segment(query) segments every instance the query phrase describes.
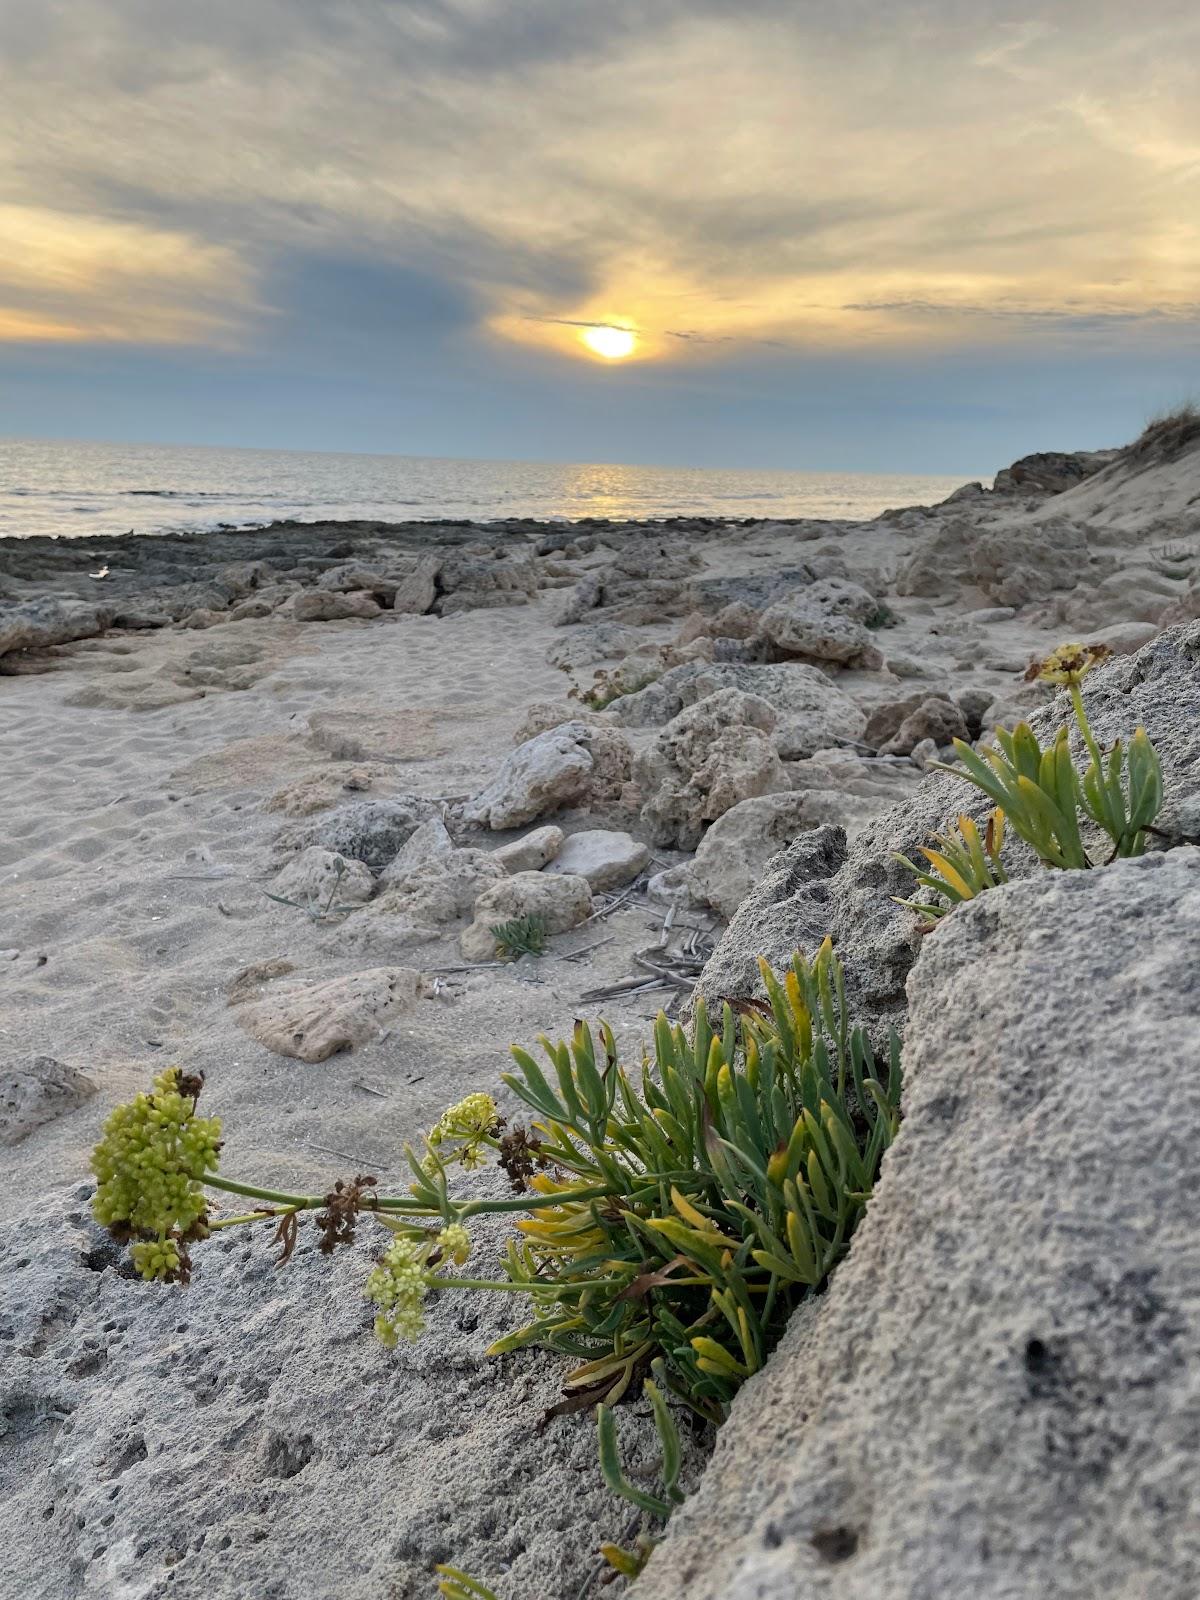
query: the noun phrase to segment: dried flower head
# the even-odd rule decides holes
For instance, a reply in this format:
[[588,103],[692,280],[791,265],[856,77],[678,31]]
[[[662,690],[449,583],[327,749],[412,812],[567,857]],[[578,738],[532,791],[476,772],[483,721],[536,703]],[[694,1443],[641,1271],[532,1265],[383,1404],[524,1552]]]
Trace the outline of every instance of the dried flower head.
[[1027,681],[1042,681],[1068,686],[1079,683],[1084,676],[1111,654],[1110,648],[1103,644],[1086,645],[1075,642],[1060,645],[1043,660],[1032,663],[1025,674]]
[[535,1170],[541,1170],[552,1164],[542,1152],[542,1141],[535,1136],[531,1136],[525,1127],[517,1125],[499,1140],[499,1164],[508,1176],[514,1193],[526,1193]]
[[319,1233],[319,1247],[321,1253],[328,1255],[340,1244],[350,1244],[355,1236],[355,1220],[359,1211],[365,1207],[373,1209],[377,1203],[374,1189],[378,1181],[376,1177],[359,1175],[350,1184],[338,1179],[334,1187],[325,1197],[325,1209],[317,1214],[316,1222]]

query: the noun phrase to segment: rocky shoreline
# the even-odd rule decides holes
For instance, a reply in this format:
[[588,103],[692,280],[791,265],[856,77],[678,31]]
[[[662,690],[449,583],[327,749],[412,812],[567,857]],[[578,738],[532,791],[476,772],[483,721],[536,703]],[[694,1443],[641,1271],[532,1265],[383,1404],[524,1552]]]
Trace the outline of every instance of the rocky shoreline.
[[[601,1482],[590,1424],[568,1415],[534,1428],[559,1397],[563,1363],[545,1354],[484,1355],[520,1313],[485,1297],[433,1301],[425,1342],[392,1355],[373,1342],[358,1282],[377,1242],[365,1235],[330,1268],[307,1242],[278,1273],[264,1241],[210,1240],[191,1287],[135,1284],[88,1212],[87,1154],[101,1113],[169,1062],[206,1075],[208,1109],[229,1121],[229,1167],[294,1186],[365,1171],[402,1183],[401,1148],[465,1093],[496,1090],[508,1041],[569,1034],[575,1016],[603,1014],[635,1062],[657,1009],[761,994],[757,965],[834,937],[855,1016],[877,1037],[900,1025],[915,1063],[909,1118],[848,1262],[738,1401],[716,1444],[701,1432],[685,1444],[693,1498],[677,1515],[636,1592],[660,1599],[791,1594],[798,1578],[839,1600],[927,1595],[931,1565],[986,1595],[1132,1593],[1142,1568],[1105,1536],[1105,1473],[1131,1493],[1126,1399],[1102,1449],[1090,1411],[1096,1391],[1133,1395],[1128,1315],[1096,1313],[1100,1277],[1145,1271],[1173,1352],[1197,1331],[1190,1245],[1138,1254],[1192,1173],[1190,1153],[1151,1118],[1137,1129],[1171,1149],[1141,1212],[1114,1207],[1100,1111],[1061,1161],[1078,1201],[1048,1218],[1039,1140],[1072,1145],[1065,1104],[1085,1097],[1089,1061],[1122,1029],[1097,1093],[1133,1118],[1124,1070],[1172,1105],[1162,1074],[1194,1034],[1199,996],[1186,964],[1200,823],[1200,443],[1187,438],[1123,451],[1032,458],[942,504],[855,522],[331,523],[138,538],[0,541],[0,763],[6,775],[7,833],[0,845],[0,1134],[11,1176],[0,1192],[0,1437],[10,1492],[0,1512],[0,1577],[32,1595],[432,1595],[432,1563],[449,1560],[493,1584],[504,1600],[566,1600],[596,1578],[595,1545],[629,1519]],[[1045,733],[1064,722],[1067,703],[1025,669],[1068,636],[1106,647],[1114,659],[1087,681],[1088,705],[1103,743],[1144,722],[1163,759],[1167,797],[1150,857],[1089,874],[1023,872],[927,939],[899,899],[912,885],[899,864],[960,812],[984,815],[961,779],[929,765],[1027,715]],[[997,1544],[963,1507],[1000,1495],[1012,1526],[1022,1520],[1021,1482],[1046,1485],[1103,1456],[1086,1520],[1064,1518],[1050,1488],[1031,1511],[1050,1556]],[[965,1462],[951,1448],[963,1404],[992,1420],[1035,1407],[1002,1485],[987,1464],[1005,1455],[994,1428]],[[1176,1499],[1166,1494],[1149,1520],[1176,1557],[1160,1591],[1183,1599],[1198,1568]],[[1193,1463],[1165,1434],[1187,1408],[1179,1365],[1163,1378],[1146,1425],[1179,1482]],[[540,924],[546,954],[501,961],[493,929],[517,918]],[[638,1407],[621,1428],[633,1472],[653,1475],[654,1433]],[[1077,1584],[1062,1578],[1086,1535],[1116,1575],[1105,1589],[1090,1554]],[[1002,1265],[1020,1237],[1039,1238],[1009,1303]],[[1138,966],[1160,928],[1173,953],[1153,983]],[[1084,1213],[1105,1217],[1101,1242],[1070,1233]],[[905,1405],[867,1404],[877,1384],[902,1387]],[[963,1244],[943,1240],[935,1218],[954,1213]],[[884,1512],[881,1483],[917,1485]],[[1051,1036],[1082,1040],[1069,1071]],[[710,1527],[739,1507],[714,1556]],[[936,1367],[940,1410],[919,1405]]]

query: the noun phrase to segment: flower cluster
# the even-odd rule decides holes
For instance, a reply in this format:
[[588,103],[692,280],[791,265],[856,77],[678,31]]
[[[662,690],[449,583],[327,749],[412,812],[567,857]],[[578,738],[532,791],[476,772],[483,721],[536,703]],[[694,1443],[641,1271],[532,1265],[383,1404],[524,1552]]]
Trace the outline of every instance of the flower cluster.
[[460,1264],[470,1254],[471,1242],[466,1229],[459,1224],[451,1224],[437,1234],[427,1233],[419,1240],[409,1236],[396,1237],[381,1260],[368,1276],[363,1294],[379,1308],[374,1323],[374,1331],[385,1347],[394,1348],[401,1338],[415,1342],[424,1328],[422,1301],[425,1291],[434,1282],[431,1261],[446,1258]]
[[1043,681],[1065,686],[1077,685],[1087,673],[1109,656],[1110,648],[1103,644],[1086,645],[1079,643],[1066,643],[1056,648],[1042,661],[1031,664],[1025,676],[1029,680]]
[[426,1166],[460,1164],[468,1171],[484,1165],[486,1158],[479,1146],[496,1133],[501,1125],[496,1103],[490,1095],[480,1092],[470,1095],[447,1110],[425,1138],[431,1154]]
[[200,1186],[206,1173],[216,1170],[220,1146],[220,1120],[195,1116],[195,1100],[201,1080],[182,1076],[178,1068],[168,1068],[156,1077],[152,1094],[139,1093],[133,1101],[115,1108],[104,1124],[103,1135],[93,1152],[90,1164],[98,1182],[92,1211],[98,1221],[119,1236],[141,1235],[152,1240],[134,1248],[134,1262],[145,1279],[185,1276],[187,1254],[179,1252],[178,1241],[201,1235],[208,1209]]

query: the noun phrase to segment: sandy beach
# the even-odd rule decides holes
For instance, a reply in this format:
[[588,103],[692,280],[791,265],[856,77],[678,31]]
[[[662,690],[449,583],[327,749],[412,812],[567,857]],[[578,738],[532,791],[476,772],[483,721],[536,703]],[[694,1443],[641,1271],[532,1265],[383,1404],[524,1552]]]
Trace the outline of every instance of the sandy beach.
[[[598,1537],[618,1537],[629,1517],[602,1486],[588,1419],[562,1416],[536,1436],[529,1419],[554,1400],[563,1364],[536,1353],[486,1360],[487,1342],[521,1313],[480,1296],[434,1306],[427,1340],[395,1358],[375,1345],[358,1282],[377,1245],[372,1235],[327,1269],[309,1246],[276,1273],[266,1236],[200,1246],[190,1289],[129,1282],[86,1213],[89,1152],[103,1116],[169,1063],[204,1075],[206,1109],[226,1123],[222,1170],[306,1191],[361,1172],[403,1185],[402,1147],[469,1092],[497,1093],[509,1043],[567,1034],[577,1016],[605,1015],[636,1062],[660,1005],[679,1013],[740,902],[780,847],[808,828],[845,829],[850,842],[927,785],[926,763],[1049,700],[1025,668],[1067,637],[1098,642],[1125,657],[1200,611],[1199,455],[1170,441],[1148,451],[1046,461],[936,507],[898,510],[869,523],[329,525],[141,540],[0,540],[0,1036],[5,1297],[2,1394],[9,1450],[0,1570],[27,1595],[201,1596],[218,1560],[254,1595],[431,1595],[434,1559],[504,1575],[508,1592],[567,1600],[593,1573]],[[546,907],[552,929],[544,956],[498,961],[488,919]],[[687,1443],[693,1483],[712,1441],[700,1431]],[[645,1419],[631,1423],[631,1450],[651,1450]],[[497,1520],[493,1497],[507,1482],[513,1508]],[[362,1385],[343,1408],[339,1373]]]

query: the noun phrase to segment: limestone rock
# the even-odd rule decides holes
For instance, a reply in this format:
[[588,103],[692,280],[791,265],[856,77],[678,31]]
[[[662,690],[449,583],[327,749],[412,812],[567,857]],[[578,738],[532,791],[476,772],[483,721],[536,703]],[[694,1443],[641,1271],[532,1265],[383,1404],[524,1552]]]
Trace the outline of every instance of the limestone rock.
[[776,601],[761,617],[760,632],[780,653],[843,664],[879,656],[872,637],[862,618],[877,609],[875,599],[857,585],[833,580],[825,580]]
[[649,858],[649,849],[626,832],[597,829],[577,832],[568,837],[547,871],[577,875],[586,879],[594,893],[619,888],[631,881],[645,866]]
[[702,900],[728,919],[732,917],[778,851],[792,842],[799,833],[842,820],[839,797],[830,792],[815,791],[761,795],[741,802],[715,821],[700,842],[689,872]]
[[428,613],[433,607],[437,592],[437,579],[442,565],[440,556],[419,557],[406,575],[398,579],[392,598],[392,610],[398,614],[422,615]]
[[564,669],[578,668],[602,661],[621,658],[636,649],[641,640],[636,630],[613,623],[598,623],[577,628],[571,635],[556,641],[547,649],[546,658],[549,665]]
[[39,1056],[26,1063],[0,1068],[0,1146],[15,1145],[37,1128],[82,1105],[96,1093],[96,1085],[89,1077],[49,1056]]
[[381,606],[389,605],[395,593],[397,581],[377,569],[358,562],[348,562],[326,569],[316,580],[319,589],[342,593],[359,592],[371,595]]
[[962,710],[952,701],[938,697],[929,697],[905,715],[897,730],[880,748],[880,754],[910,754],[919,743],[930,739],[938,747],[948,744],[955,738],[968,739],[970,730]]
[[562,829],[553,825],[546,825],[533,830],[519,838],[497,848],[493,853],[493,858],[510,874],[527,871],[537,871],[554,859],[563,845],[565,835]]
[[940,523],[935,531],[923,539],[903,565],[896,581],[896,591],[903,595],[926,596],[952,595],[965,587],[979,590],[997,605],[1020,606],[1043,599],[1047,592],[1096,583],[1113,570],[1115,559],[1090,549],[1086,529],[1059,519],[1033,527],[1005,526],[993,528],[951,518]]
[[841,740],[861,738],[866,719],[856,704],[817,667],[793,662],[770,664],[692,662],[674,668],[649,687],[613,702],[607,713],[622,726],[655,726],[667,721],[685,707],[722,688],[735,688],[766,701],[778,713],[773,742],[782,760],[796,760]]
[[519,872],[489,885],[476,900],[474,921],[461,936],[461,950],[469,961],[491,960],[495,954],[495,937],[490,931],[493,926],[521,917],[540,917],[549,933],[564,932],[585,920],[592,912],[591,890],[585,878],[572,875],[537,872]]
[[99,635],[108,623],[108,618],[103,608],[66,602],[48,597],[0,608],[0,656],[16,651],[47,648],[57,644]]
[[565,700],[535,701],[527,706],[514,733],[514,744],[523,744],[541,734],[570,722],[581,722],[590,727],[611,725],[606,714],[594,711],[579,702]]
[[372,1039],[395,1017],[412,1008],[418,998],[430,992],[429,981],[411,968],[386,966],[341,977],[269,988],[262,998],[245,1000],[236,1006],[236,1021],[249,1036],[274,1053],[308,1062],[319,1062],[344,1049],[351,1049]]
[[789,789],[789,778],[771,742],[777,715],[766,701],[735,689],[721,689],[685,709],[664,728],[652,747],[637,758],[634,775],[646,798],[641,815],[654,843],[694,849],[706,825],[745,798]]
[[381,608],[371,594],[363,592],[338,593],[315,588],[298,592],[292,600],[292,614],[295,620],[306,622],[339,620],[356,618],[371,619],[379,616]]
[[364,863],[374,872],[381,872],[396,855],[422,822],[435,812],[431,801],[415,796],[393,796],[385,799],[363,801],[340,807],[318,825],[312,841],[331,851]]
[[444,616],[466,610],[523,605],[537,592],[537,570],[531,557],[509,558],[500,551],[484,553],[457,550],[444,557],[438,579],[439,595],[434,608]]
[[[602,1484],[593,1427],[561,1418],[546,1437],[529,1424],[561,1397],[563,1359],[534,1349],[499,1361],[485,1350],[523,1321],[517,1296],[469,1290],[426,1297],[424,1338],[393,1353],[374,1338],[362,1284],[388,1237],[368,1216],[360,1219],[355,1242],[322,1256],[309,1218],[288,1266],[276,1268],[269,1226],[223,1230],[194,1248],[195,1280],[188,1290],[132,1281],[115,1243],[87,1217],[89,1184],[13,1198],[0,1225],[0,1448],[6,1493],[0,1497],[0,1589],[26,1600],[59,1600],[89,1592],[99,1600],[146,1600],[157,1591],[187,1600],[377,1600],[433,1596],[433,1563],[450,1560],[492,1581],[503,1566],[502,1592],[514,1596],[577,1595],[594,1569],[597,1532],[623,1529],[628,1511]],[[653,1424],[630,1407],[621,1418],[622,1455],[639,1481],[650,1481],[657,1450]],[[493,1276],[512,1226],[508,1217],[472,1219],[473,1266]],[[295,1170],[327,1183],[351,1169],[296,1145]],[[455,1178],[455,1190],[502,1197],[508,1182],[495,1168]],[[684,1429],[686,1483],[697,1475],[698,1453]],[[465,1449],[457,1419],[470,1423],[470,1447]],[[446,1083],[434,1108],[461,1091]],[[313,1141],[339,1143],[312,1123]]]
[[310,846],[276,876],[271,886],[273,894],[319,910],[332,901],[334,905],[360,904],[371,898],[375,886],[373,875],[363,862],[343,856],[319,846]]
[[569,721],[535,736],[519,746],[506,758],[494,779],[465,807],[465,820],[500,830],[521,826],[580,801],[589,789],[594,765],[587,726],[581,721]]
[[470,912],[484,886],[504,876],[504,869],[491,852],[473,848],[457,849],[440,818],[430,818],[419,827],[380,876],[381,894],[375,908],[377,917],[397,915],[407,918],[417,928],[431,929],[445,925]]
[[[911,798],[868,823],[844,856],[825,877],[812,877],[806,835],[791,848],[803,857],[803,871],[771,870],[742,904],[701,977],[697,990],[707,996],[761,992],[756,957],[764,954],[778,971],[799,947],[810,953],[828,932],[845,965],[852,1010],[879,1037],[904,1014],[904,982],[921,944],[912,915],[892,903],[892,896],[911,896],[912,878],[892,859],[895,851],[911,856],[963,811],[981,821],[988,809],[987,800],[959,777],[936,772],[918,780],[912,767],[905,767]],[[1096,738],[1104,748],[1142,723],[1162,759],[1166,800],[1195,792],[1200,762],[1200,622],[1164,631],[1134,657],[1116,657],[1085,679],[1084,698]],[[1059,726],[1072,721],[1068,696],[1061,694],[1029,719],[1044,744]],[[794,764],[793,781],[807,788],[819,774],[820,762]],[[1025,853],[1013,849],[1009,866],[1017,876],[1037,871]],[[858,762],[862,769],[884,768],[896,782],[896,763]]]
[[817,1600],[931,1600],[932,1595],[1108,1600],[1149,1593],[1185,1600],[1200,1590],[1200,1532],[1192,1497],[1200,1419],[1195,1360],[1200,1334],[1200,988],[1194,977],[1200,930],[1200,851],[1188,847],[1087,872],[1045,872],[959,907],[923,945],[909,984],[911,1011],[905,1046],[905,1120],[865,1219],[826,1294],[797,1316],[765,1369],[739,1394],[701,1487],[674,1516],[637,1589],[642,1600],[792,1600],[798,1593]]

